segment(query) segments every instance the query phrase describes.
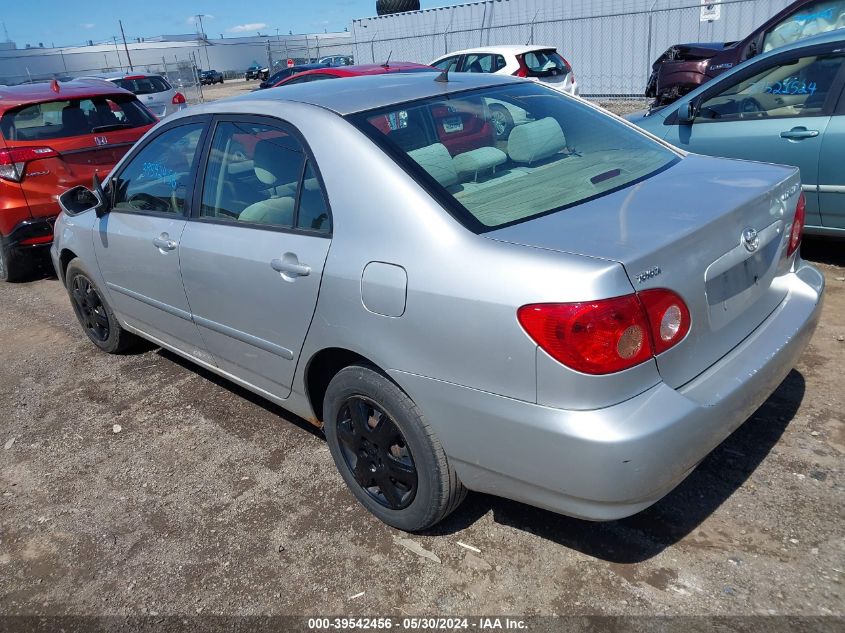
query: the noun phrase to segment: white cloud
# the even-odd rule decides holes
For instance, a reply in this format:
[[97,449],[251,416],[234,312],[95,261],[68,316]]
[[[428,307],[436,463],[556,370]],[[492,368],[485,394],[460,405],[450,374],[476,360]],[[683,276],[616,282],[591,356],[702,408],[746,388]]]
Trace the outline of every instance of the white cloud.
[[238,25],[228,29],[229,32],[236,33],[250,32],[255,31],[259,31],[267,27],[267,23],[248,23],[246,24]]
[[95,24],[93,23],[84,23],[79,26],[84,29],[91,29],[95,27]]

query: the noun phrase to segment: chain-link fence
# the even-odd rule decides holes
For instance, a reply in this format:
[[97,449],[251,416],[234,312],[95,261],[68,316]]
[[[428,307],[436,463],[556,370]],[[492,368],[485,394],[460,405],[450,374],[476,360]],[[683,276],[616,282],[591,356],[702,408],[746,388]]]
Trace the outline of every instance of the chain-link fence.
[[653,59],[674,44],[686,42],[733,41],[740,39],[788,4],[790,0],[725,0],[715,3],[693,0],[571,0],[566,3],[554,0],[498,0],[390,16],[354,20],[352,29],[356,62],[361,63],[378,63],[388,59],[426,63],[449,52],[473,47],[512,44],[538,44],[554,46],[572,63],[583,96],[642,96]]

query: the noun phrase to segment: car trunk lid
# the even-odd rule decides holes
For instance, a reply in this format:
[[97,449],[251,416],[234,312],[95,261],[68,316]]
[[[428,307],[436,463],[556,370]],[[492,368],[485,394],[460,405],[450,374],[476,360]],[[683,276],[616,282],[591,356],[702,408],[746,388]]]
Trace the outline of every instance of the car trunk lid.
[[786,287],[782,277],[789,269],[784,236],[788,234],[800,190],[798,172],[794,168],[689,155],[666,170],[633,185],[577,206],[484,234],[493,239],[615,261],[623,265],[634,289],[667,288],[681,295],[690,310],[692,327],[685,339],[656,358],[662,379],[672,387],[681,387],[730,351],[763,321],[785,297]]

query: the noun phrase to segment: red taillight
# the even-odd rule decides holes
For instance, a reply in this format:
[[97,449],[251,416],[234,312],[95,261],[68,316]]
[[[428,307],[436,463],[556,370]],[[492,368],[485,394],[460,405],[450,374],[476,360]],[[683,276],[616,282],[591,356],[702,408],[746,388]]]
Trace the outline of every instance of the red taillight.
[[805,220],[805,208],[806,204],[805,197],[802,190],[799,196],[797,203],[794,217],[789,237],[789,243],[786,256],[790,256],[798,250],[801,242]]
[[10,180],[15,182],[19,182],[23,176],[24,169],[27,163],[37,159],[50,158],[58,156],[58,152],[48,147],[18,147],[0,149],[0,179]]
[[528,77],[529,70],[526,64],[525,65],[524,59],[522,55],[517,55],[516,58],[519,64],[519,68],[513,73],[514,76],[523,77]]
[[176,92],[173,97],[172,100],[172,104],[175,105],[181,105],[186,103],[186,100],[184,96],[180,92]]
[[595,375],[614,373],[640,364],[675,345],[685,337],[690,327],[689,311],[681,298],[669,290],[657,289],[619,297],[588,302],[526,305],[518,309],[518,321],[533,340],[552,357],[574,370]]

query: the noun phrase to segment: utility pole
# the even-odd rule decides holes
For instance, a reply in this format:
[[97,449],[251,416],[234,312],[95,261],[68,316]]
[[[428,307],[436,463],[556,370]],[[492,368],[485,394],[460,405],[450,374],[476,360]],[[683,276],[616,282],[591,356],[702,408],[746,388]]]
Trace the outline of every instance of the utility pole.
[[205,50],[205,54],[207,65],[207,69],[211,69],[211,66],[207,48],[208,44],[207,38],[203,26],[202,19],[206,14],[196,14],[197,22],[199,26],[198,34],[202,40],[203,46]]
[[116,36],[113,36],[113,40],[115,48],[118,61],[118,66],[119,66],[122,71],[123,67],[121,59],[119,53],[119,48],[117,42]]
[[119,20],[120,29],[123,41],[128,63],[130,71],[134,71],[130,56],[122,23],[122,20]]

